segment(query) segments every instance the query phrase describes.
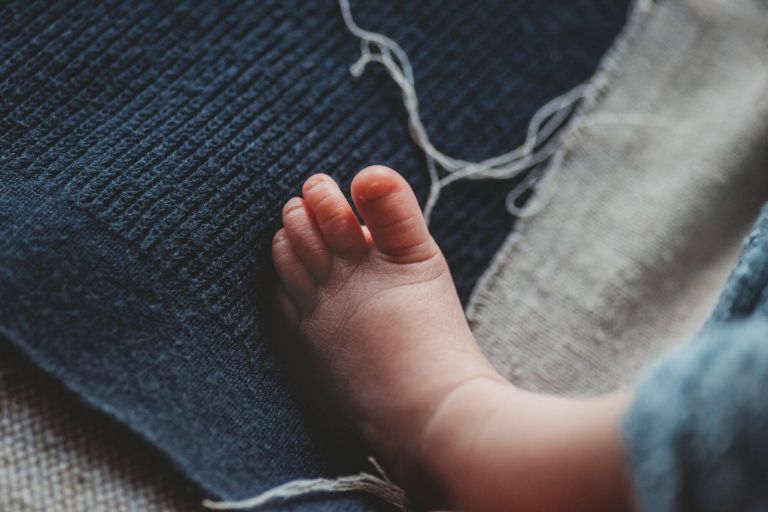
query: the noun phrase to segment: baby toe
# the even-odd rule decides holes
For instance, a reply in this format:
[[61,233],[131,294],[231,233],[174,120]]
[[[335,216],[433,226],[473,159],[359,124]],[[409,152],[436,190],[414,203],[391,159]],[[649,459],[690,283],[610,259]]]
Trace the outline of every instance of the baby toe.
[[352,197],[369,231],[374,244],[382,253],[398,262],[407,263],[427,260],[440,253],[428,229],[414,193],[404,178],[392,169],[382,166],[371,166],[361,171],[354,179],[352,185]]
[[314,216],[321,232],[326,242],[335,255],[347,259],[356,259],[366,253],[368,247],[360,225],[351,207],[334,180],[326,175],[318,174],[309,178],[303,188],[303,196]]
[[272,257],[274,267],[281,285],[289,299],[300,311],[310,312],[314,307],[317,290],[316,282],[304,264],[296,254],[288,237],[285,230],[281,229],[274,236],[272,246]]
[[283,223],[286,234],[297,257],[302,261],[313,276],[319,281],[324,280],[330,270],[332,262],[332,256],[314,217],[302,198],[293,198],[284,205],[282,216]]
[[294,326],[298,325],[300,318],[300,314],[296,305],[290,297],[282,284],[279,284],[275,290],[276,298],[276,303],[279,311],[288,322],[290,324]]

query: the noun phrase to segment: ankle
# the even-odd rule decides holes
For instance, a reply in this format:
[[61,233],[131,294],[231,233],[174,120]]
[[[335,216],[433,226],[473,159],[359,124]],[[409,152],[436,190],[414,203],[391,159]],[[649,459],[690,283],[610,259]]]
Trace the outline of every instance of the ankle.
[[491,369],[483,368],[475,374],[457,381],[452,386],[446,386],[432,403],[429,413],[411,437],[412,441],[402,453],[395,466],[398,479],[421,506],[431,508],[444,508],[458,503],[456,490],[465,478],[464,471],[474,454],[474,440],[486,417],[491,414],[492,403],[488,397],[501,394],[514,400],[521,392]]
[[493,510],[508,509],[531,510],[613,511],[630,510],[632,500],[619,433],[619,422],[626,404],[626,397],[616,396],[585,400],[574,400],[534,394],[519,390],[496,375],[469,380],[448,394],[435,411],[421,438],[420,450],[411,461],[407,490],[418,489],[417,497],[425,501],[427,505],[472,510]]

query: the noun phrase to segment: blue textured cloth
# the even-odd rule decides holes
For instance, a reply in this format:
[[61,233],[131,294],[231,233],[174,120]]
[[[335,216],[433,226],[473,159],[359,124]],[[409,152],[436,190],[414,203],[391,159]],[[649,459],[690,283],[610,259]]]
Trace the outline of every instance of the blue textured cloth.
[[754,230],[745,243],[743,253],[722,295],[711,320],[694,341],[663,358],[643,378],[624,423],[624,431],[640,509],[649,512],[698,512],[759,511],[768,510],[768,409],[765,399],[768,394],[768,207],[766,207]]
[[[0,334],[93,405],[130,427],[161,450],[210,497],[243,498],[295,478],[346,473],[356,468],[364,451],[336,432],[324,433],[308,420],[284,371],[277,339],[267,335],[273,323],[269,242],[278,226],[280,207],[312,172],[329,172],[346,187],[355,171],[370,163],[386,163],[402,171],[424,200],[427,185],[424,158],[410,140],[398,90],[380,68],[355,81],[347,71],[359,52],[358,42],[346,32],[335,1],[183,2],[11,1],[0,4]],[[412,56],[425,122],[439,147],[458,157],[477,160],[509,149],[522,141],[529,118],[542,104],[589,77],[625,20],[628,0],[476,1],[351,2],[360,25],[392,35]],[[461,183],[448,188],[433,217],[433,229],[447,256],[463,299],[513,224],[503,205],[512,183]],[[305,505],[355,510],[367,503],[361,498],[321,498]]]

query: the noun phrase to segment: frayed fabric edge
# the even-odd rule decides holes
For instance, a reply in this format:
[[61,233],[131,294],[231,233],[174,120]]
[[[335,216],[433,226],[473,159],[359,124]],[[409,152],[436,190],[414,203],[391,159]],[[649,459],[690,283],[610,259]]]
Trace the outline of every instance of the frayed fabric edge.
[[551,161],[541,170],[541,179],[534,183],[531,188],[534,194],[530,203],[520,212],[518,224],[515,229],[505,240],[488,267],[478,280],[471,294],[464,313],[470,321],[475,317],[480,299],[481,291],[489,288],[493,279],[497,277],[507,260],[506,256],[520,239],[519,231],[527,219],[542,211],[556,193],[556,171],[581,138],[582,133],[580,129],[584,121],[595,108],[600,100],[606,94],[618,71],[622,60],[656,8],[663,0],[634,0],[627,24],[600,63],[594,75],[586,82],[587,90],[582,101],[565,127],[558,149],[553,155]]

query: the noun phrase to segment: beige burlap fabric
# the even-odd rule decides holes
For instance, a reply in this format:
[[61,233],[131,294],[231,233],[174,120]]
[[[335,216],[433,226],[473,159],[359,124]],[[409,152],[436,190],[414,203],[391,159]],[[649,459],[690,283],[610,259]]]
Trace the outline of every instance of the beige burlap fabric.
[[648,4],[636,32],[608,58],[600,79],[608,85],[603,95],[576,118],[563,148],[538,193],[549,200],[539,213],[524,221],[506,243],[476,289],[467,311],[475,334],[485,352],[504,375],[525,388],[570,394],[592,394],[627,385],[647,361],[669,344],[689,339],[705,320],[737,254],[740,241],[768,193],[768,3],[755,0],[671,0]]
[[186,484],[167,464],[160,455],[123,428],[77,401],[75,397],[40,375],[39,371],[28,364],[3,341],[0,345],[0,512],[46,511],[53,512],[191,511],[200,509],[200,496]]

